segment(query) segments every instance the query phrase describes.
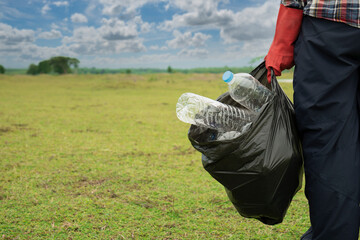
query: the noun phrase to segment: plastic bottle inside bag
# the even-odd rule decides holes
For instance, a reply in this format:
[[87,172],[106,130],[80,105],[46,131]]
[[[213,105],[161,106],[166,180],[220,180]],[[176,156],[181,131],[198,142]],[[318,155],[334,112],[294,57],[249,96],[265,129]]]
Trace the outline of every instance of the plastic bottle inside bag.
[[256,112],[260,110],[261,107],[272,99],[274,95],[272,92],[251,75],[246,73],[240,73],[234,74],[230,71],[228,71],[223,74],[223,80],[229,84],[229,91],[230,95],[234,100],[242,105],[247,108]]
[[181,121],[199,126],[205,127],[217,130],[224,133],[227,132],[232,132],[231,135],[239,135],[249,129],[255,116],[254,112],[246,109],[243,109],[228,105],[222,103],[193,93],[183,93],[180,97],[176,106],[176,110],[177,116]]

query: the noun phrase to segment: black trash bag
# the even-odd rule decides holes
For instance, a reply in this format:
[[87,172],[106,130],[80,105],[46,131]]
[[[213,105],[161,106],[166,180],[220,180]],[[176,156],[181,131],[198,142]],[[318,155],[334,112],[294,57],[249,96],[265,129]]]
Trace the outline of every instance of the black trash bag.
[[[301,145],[296,128],[293,105],[281,88],[273,74],[271,86],[267,81],[267,72],[264,61],[250,73],[252,75],[275,93],[275,97],[261,109],[259,114],[248,131],[233,140],[210,140],[212,136],[217,134],[216,130],[200,127],[193,125],[189,128],[188,138],[195,149],[202,153],[202,162],[205,169],[214,178],[223,185],[229,198],[239,213],[244,217],[257,219],[265,224],[274,225],[282,222],[293,197],[302,186],[303,164],[303,158]],[[241,108],[243,107],[232,99],[227,91],[217,99],[218,101]]]

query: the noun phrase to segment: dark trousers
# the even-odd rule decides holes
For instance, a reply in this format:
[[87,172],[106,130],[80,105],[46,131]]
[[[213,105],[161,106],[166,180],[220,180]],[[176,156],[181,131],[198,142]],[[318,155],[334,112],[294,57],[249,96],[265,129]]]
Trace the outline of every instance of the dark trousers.
[[313,230],[312,239],[337,240],[358,240],[360,213],[360,153],[359,124],[360,92],[359,88],[360,74],[360,29],[341,23],[304,16],[301,32],[295,46],[294,101],[296,119],[303,146],[305,165],[305,193],[309,203],[310,219]]

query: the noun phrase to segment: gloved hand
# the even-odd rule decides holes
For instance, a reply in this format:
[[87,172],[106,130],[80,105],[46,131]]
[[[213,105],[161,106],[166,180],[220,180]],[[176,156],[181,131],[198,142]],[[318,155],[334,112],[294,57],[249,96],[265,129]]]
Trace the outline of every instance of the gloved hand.
[[272,44],[266,57],[265,58],[265,64],[268,71],[267,74],[268,82],[271,83],[271,73],[270,68],[273,69],[276,76],[280,76],[282,71],[285,69],[290,69],[294,64],[294,44],[299,34],[303,16],[303,10],[299,9],[292,8],[286,7],[282,4],[280,4],[276,27],[275,34]]

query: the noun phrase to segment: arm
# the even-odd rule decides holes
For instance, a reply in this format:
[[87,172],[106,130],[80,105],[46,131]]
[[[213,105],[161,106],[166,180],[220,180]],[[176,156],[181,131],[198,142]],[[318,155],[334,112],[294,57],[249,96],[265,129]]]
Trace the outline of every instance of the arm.
[[[277,20],[275,34],[272,44],[266,57],[265,58],[265,64],[268,71],[268,82],[272,81],[271,80],[270,68],[273,69],[276,76],[280,76],[282,71],[285,69],[290,69],[294,64],[294,44],[299,34],[303,16],[303,12],[301,8],[284,7],[286,6],[281,3],[280,7]],[[296,1],[283,1],[289,6],[297,6],[301,7],[301,5],[297,5],[300,1]]]

